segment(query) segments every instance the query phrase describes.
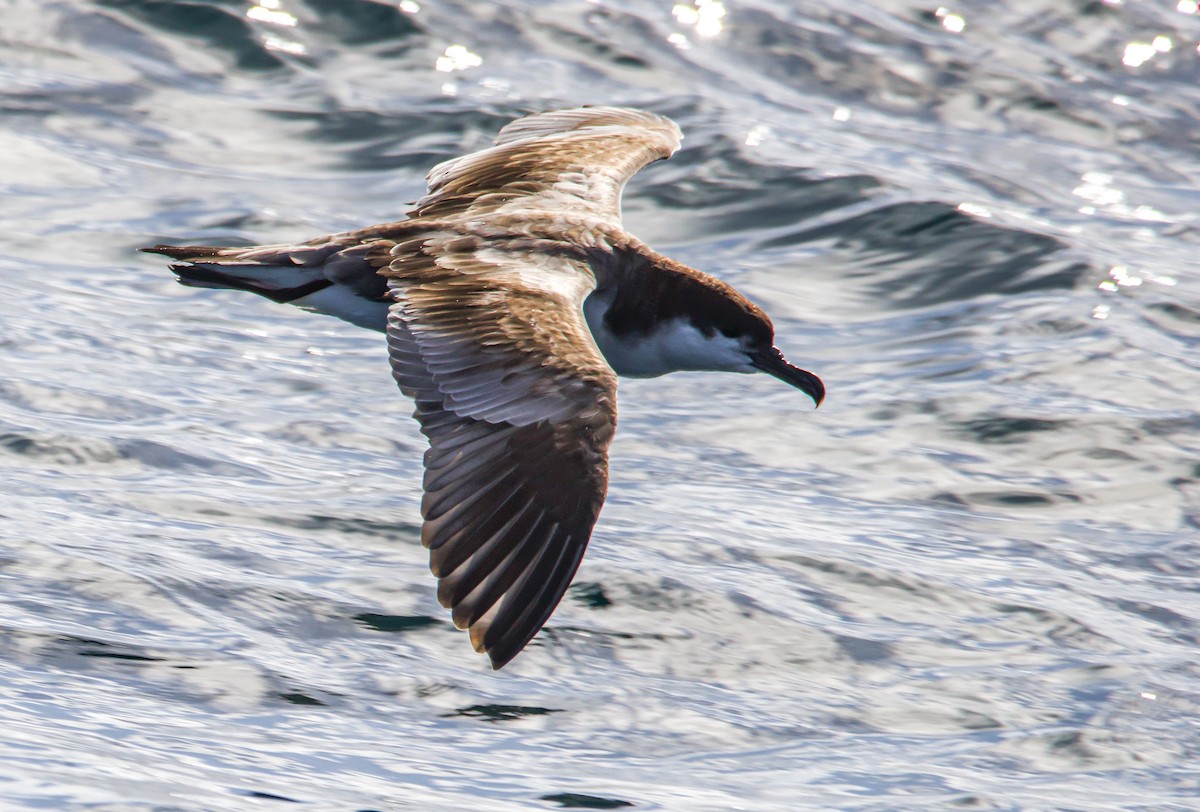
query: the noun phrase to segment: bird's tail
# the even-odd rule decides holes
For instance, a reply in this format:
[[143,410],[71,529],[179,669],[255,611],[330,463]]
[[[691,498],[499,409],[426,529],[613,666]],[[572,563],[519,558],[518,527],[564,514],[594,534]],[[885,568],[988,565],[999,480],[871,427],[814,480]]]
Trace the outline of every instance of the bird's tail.
[[347,245],[331,241],[313,245],[277,245],[242,248],[157,245],[139,250],[165,255],[178,262],[170,266],[180,283],[192,287],[241,290],[257,294],[276,302],[292,304],[308,310],[338,317],[360,326],[382,331],[386,329],[387,308],[391,301],[386,280],[378,274],[378,264],[370,258],[370,245]]
[[289,303],[313,294],[335,284],[324,275],[322,264],[298,264],[279,247],[258,247],[247,249],[200,246],[173,246],[161,245],[140,249],[145,252],[162,254],[180,262],[170,266],[181,284],[192,287],[242,290],[258,294],[279,303]]

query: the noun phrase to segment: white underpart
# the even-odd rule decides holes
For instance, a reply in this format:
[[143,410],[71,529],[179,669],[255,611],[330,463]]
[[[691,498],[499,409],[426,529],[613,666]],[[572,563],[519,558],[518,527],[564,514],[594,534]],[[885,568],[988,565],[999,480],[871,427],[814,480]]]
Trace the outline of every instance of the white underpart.
[[609,364],[618,375],[629,377],[654,377],[677,371],[698,370],[744,372],[755,372],[738,338],[730,338],[717,331],[709,337],[685,320],[673,320],[648,335],[615,336],[603,324],[603,315],[609,304],[605,297],[594,295],[584,302],[585,317],[598,346]]
[[382,332],[387,329],[388,303],[362,298],[350,288],[335,284],[307,296],[292,300],[289,304],[311,311],[340,318],[357,326]]

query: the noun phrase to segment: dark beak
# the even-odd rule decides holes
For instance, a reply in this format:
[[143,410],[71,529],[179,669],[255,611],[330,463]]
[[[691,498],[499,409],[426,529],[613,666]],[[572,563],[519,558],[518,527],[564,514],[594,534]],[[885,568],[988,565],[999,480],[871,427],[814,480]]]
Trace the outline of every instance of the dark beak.
[[813,399],[816,406],[820,405],[825,395],[825,388],[820,378],[808,371],[794,366],[787,362],[777,348],[772,347],[749,356],[752,366],[804,391]]

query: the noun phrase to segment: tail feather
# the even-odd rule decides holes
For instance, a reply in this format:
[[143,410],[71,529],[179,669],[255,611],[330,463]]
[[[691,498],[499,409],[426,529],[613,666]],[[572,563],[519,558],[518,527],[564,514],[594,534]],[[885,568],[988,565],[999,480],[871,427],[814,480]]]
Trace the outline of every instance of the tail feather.
[[[314,244],[257,246],[244,248],[157,245],[139,250],[164,255],[178,261],[170,266],[179,283],[190,287],[239,290],[254,293],[278,303],[288,303],[309,310],[335,316],[368,329],[384,330],[390,297],[386,280],[378,274],[378,266],[370,257],[372,245],[347,245],[331,239]],[[386,246],[381,246],[381,257],[386,256]]]
[[187,265],[174,263],[170,267],[181,284],[191,287],[240,290],[255,293],[278,303],[289,303],[331,286],[333,282],[318,273],[305,279],[296,269],[273,268],[269,266],[201,264]]
[[315,250],[311,247],[267,246],[236,248],[201,246],[173,246],[162,244],[140,250],[164,255],[181,262],[170,266],[181,284],[192,287],[241,290],[258,294],[278,303],[288,303],[321,290],[334,283],[324,275],[320,261],[332,251]]
[[203,246],[175,246],[163,244],[137,249],[141,252],[161,254],[177,260],[186,261],[195,261],[200,259],[218,257],[224,252],[237,249]]
[[161,244],[139,249],[143,252],[161,254],[180,261],[194,262],[205,261],[290,266],[309,266],[320,265],[331,255],[347,247],[330,239],[316,244],[286,245],[268,245],[243,247],[189,246],[176,246]]

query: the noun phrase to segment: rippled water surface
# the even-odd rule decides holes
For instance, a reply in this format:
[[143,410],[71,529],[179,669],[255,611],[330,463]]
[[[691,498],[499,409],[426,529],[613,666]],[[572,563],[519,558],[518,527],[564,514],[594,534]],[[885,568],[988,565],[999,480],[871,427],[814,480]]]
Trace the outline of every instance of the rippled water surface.
[[[9,0],[0,18],[0,741],[3,808],[236,810],[299,803],[315,809],[659,809],[663,810],[1194,809],[1200,794],[1200,229],[1200,19],[1195,2],[1016,0],[848,3],[837,0],[533,0],[387,3],[370,0]],[[438,607],[417,529],[422,439],[390,377],[380,336],[245,295],[179,288],[160,260],[133,251],[152,242],[275,243],[397,218],[434,162],[483,146],[499,126],[522,113],[583,103],[637,104],[676,117],[687,134],[682,152],[637,177],[626,195],[626,225],[661,250],[729,280],[767,308],[789,357],[823,376],[831,394],[820,411],[771,378],[692,373],[623,384],[610,496],[576,583],[546,629],[508,669],[492,674]]]

